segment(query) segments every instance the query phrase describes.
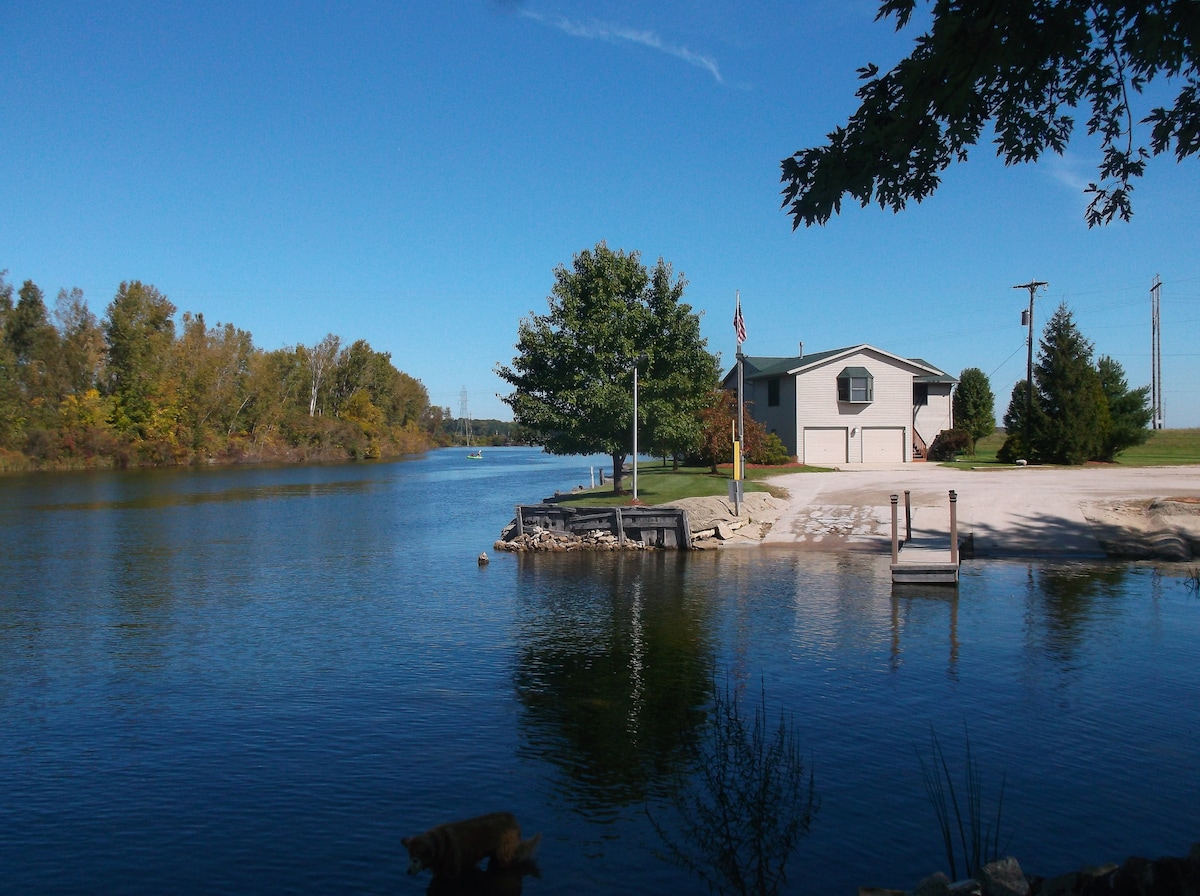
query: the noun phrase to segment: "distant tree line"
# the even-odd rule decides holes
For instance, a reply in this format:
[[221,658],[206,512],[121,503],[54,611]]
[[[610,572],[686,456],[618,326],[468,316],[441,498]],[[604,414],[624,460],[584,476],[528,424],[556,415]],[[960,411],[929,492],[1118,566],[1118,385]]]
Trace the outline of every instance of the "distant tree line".
[[469,429],[471,446],[528,446],[541,444],[539,437],[535,432],[515,422],[490,418],[468,419],[453,417],[450,407],[435,407],[430,410],[432,437],[442,446],[462,445],[467,444],[466,434]]
[[438,415],[432,413],[424,384],[394,366],[388,353],[374,351],[364,339],[345,345],[332,333],[313,346],[298,345],[266,352],[254,346],[250,333],[229,323],[209,326],[201,313],[184,312],[176,321],[176,307],[154,286],[137,281],[123,282],[101,319],[96,317],[78,289],[60,291],[51,312],[39,287],[27,279],[17,292],[0,271],[0,468],[79,467],[377,458],[421,451],[431,446]]

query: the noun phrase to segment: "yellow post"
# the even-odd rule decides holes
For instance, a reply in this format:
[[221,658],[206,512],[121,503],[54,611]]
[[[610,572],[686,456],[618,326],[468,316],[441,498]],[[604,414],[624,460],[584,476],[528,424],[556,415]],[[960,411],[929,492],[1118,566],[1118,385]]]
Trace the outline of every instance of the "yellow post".
[[741,473],[741,461],[740,444],[737,431],[736,422],[731,421],[731,437],[733,449],[733,459],[732,463],[733,477],[734,481],[738,481],[742,478]]

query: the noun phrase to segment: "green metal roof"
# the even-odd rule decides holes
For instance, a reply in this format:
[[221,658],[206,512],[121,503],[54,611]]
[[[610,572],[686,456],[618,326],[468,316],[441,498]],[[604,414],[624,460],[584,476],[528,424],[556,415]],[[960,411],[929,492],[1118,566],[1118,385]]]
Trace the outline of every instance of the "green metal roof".
[[838,379],[845,378],[868,378],[873,379],[873,376],[867,368],[859,366],[845,367],[838,375]]
[[[831,350],[790,357],[766,356],[744,356],[744,379],[749,380],[760,380],[787,375],[821,363],[831,358],[864,348],[890,355],[887,351],[866,344],[859,344]],[[957,383],[956,379],[946,374],[935,366],[919,358],[903,359],[933,372],[928,374],[919,374],[914,376],[914,382],[943,383]],[[723,382],[736,372],[736,365],[726,373]]]

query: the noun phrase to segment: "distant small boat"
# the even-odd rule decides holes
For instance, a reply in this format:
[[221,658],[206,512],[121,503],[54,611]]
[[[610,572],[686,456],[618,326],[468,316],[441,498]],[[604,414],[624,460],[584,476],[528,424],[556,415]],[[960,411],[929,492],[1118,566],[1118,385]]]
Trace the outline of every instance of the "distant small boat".
[[475,451],[471,452],[467,455],[468,459],[482,459],[483,457],[481,449],[476,449]]

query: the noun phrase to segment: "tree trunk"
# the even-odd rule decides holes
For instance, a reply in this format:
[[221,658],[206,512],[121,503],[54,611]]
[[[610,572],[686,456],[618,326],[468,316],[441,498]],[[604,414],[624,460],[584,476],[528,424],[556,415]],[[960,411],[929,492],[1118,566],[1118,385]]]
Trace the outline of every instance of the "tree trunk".
[[614,495],[619,495],[622,493],[623,473],[624,458],[627,456],[623,453],[615,453],[611,455],[613,463],[613,491]]

